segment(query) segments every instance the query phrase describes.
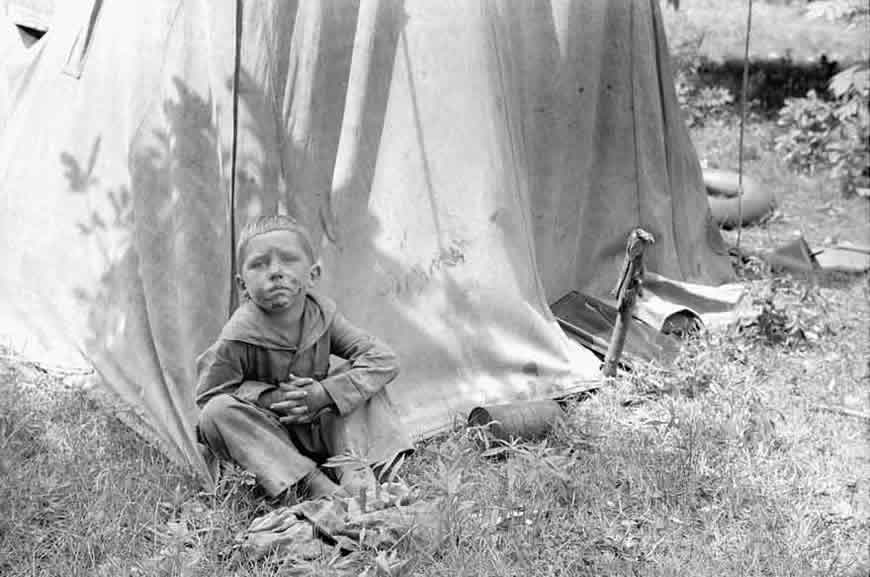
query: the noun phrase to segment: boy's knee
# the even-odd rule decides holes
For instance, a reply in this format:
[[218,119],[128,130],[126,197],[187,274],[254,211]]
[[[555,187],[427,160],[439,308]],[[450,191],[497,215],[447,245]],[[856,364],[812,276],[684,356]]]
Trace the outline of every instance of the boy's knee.
[[201,431],[206,432],[206,431],[226,418],[230,412],[237,408],[243,403],[231,395],[225,394],[219,394],[210,399],[201,410],[198,421],[198,425]]

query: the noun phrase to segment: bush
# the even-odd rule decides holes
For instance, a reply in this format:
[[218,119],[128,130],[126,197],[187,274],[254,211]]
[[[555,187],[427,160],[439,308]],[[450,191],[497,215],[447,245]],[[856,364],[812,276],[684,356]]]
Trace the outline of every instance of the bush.
[[678,101],[683,112],[685,120],[690,127],[698,127],[710,124],[720,124],[733,114],[734,95],[727,88],[716,86],[710,87],[704,86],[698,87],[697,83],[678,78],[676,85]]
[[791,167],[802,173],[813,174],[820,169],[831,170],[831,176],[839,181],[844,194],[852,194],[858,189],[867,189],[870,185],[868,140],[870,136],[870,69],[865,65],[856,65],[841,72],[832,78],[829,87],[832,100],[824,100],[814,91],[810,91],[806,97],[788,99],[778,115],[778,124],[784,131],[775,138],[775,148]]
[[812,18],[824,19],[831,21],[837,21],[854,22],[860,18],[870,15],[870,7],[868,7],[866,0],[818,0],[809,4],[807,8],[807,17]]
[[683,112],[684,118],[689,127],[699,127],[708,124],[723,123],[733,112],[734,96],[728,88],[717,86],[705,86],[699,77],[699,71],[706,61],[699,55],[699,48],[704,39],[704,34],[697,34],[674,46],[673,51],[675,66],[674,80],[678,102]]

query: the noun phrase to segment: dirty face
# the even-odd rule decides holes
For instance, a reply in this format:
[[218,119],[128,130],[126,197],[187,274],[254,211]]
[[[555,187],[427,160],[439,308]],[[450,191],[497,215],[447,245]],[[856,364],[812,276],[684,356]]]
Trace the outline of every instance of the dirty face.
[[308,290],[314,285],[320,274],[320,268],[305,249],[298,235],[292,231],[275,230],[252,237],[247,243],[237,280],[240,288],[255,304],[267,313],[279,313],[301,308]]

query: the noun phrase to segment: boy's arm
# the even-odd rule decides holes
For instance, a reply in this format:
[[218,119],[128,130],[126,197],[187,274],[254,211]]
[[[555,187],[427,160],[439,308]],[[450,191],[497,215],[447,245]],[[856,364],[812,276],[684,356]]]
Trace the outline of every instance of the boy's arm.
[[259,403],[261,394],[276,388],[274,385],[258,381],[246,380],[244,376],[244,345],[230,341],[218,341],[203,353],[196,361],[198,379],[196,391],[196,403],[201,408],[213,397],[220,394],[230,394],[237,398],[254,403]]
[[340,313],[336,313],[330,329],[330,345],[332,354],[350,361],[350,365],[347,370],[328,377],[320,382],[333,401],[340,415],[346,415],[361,405],[397,376],[399,369],[397,356],[386,344],[352,325]]

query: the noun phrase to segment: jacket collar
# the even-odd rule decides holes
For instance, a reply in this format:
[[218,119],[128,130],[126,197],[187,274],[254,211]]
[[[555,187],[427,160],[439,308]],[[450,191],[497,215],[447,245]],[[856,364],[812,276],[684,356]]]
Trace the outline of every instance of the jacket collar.
[[328,329],[335,315],[336,307],[333,301],[325,297],[309,292],[306,297],[302,318],[301,340],[298,344],[292,342],[292,338],[278,327],[273,319],[252,302],[248,301],[238,307],[224,327],[219,338],[223,340],[242,342],[262,348],[292,351],[301,351],[314,345]]

